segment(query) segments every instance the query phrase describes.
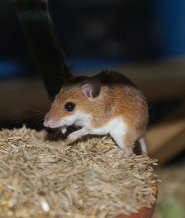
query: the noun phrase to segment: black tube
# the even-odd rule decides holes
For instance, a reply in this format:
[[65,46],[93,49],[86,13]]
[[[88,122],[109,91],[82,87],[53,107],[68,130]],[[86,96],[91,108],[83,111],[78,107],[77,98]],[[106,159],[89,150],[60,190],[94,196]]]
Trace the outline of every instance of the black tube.
[[59,39],[56,33],[54,25],[49,13],[47,0],[14,0],[18,16],[21,24],[24,30],[27,41],[32,50],[44,83],[50,100],[52,101],[61,88],[64,83],[68,78],[72,76],[70,72],[68,67],[65,62],[65,56]]

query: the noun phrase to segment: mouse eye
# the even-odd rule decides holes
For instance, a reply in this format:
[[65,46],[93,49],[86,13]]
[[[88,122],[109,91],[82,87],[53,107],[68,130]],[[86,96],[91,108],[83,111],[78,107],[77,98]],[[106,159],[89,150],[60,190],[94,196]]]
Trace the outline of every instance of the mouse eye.
[[67,102],[64,106],[65,110],[69,111],[70,112],[74,110],[75,106],[75,104],[71,102]]

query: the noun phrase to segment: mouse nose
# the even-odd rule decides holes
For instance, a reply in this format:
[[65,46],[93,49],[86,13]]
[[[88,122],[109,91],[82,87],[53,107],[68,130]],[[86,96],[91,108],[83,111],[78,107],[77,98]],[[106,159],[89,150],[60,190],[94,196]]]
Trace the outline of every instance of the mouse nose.
[[45,127],[51,127],[51,121],[49,120],[45,120],[43,124],[44,124]]
[[47,116],[44,121],[44,126],[46,127],[53,128],[57,127],[57,124],[59,119],[55,117],[56,118],[49,118],[48,120]]

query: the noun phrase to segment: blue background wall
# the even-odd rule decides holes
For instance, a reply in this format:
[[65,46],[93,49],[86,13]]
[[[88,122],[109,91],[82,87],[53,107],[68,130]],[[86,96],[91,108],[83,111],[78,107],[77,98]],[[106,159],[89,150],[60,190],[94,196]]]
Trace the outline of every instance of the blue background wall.
[[154,22],[155,26],[156,36],[158,51],[158,56],[163,57],[180,57],[185,55],[185,1],[183,0],[157,0],[153,2],[154,18]]
[[[50,10],[60,37],[63,43],[69,62],[75,71],[86,70],[100,68],[108,68],[118,64],[141,62],[165,58],[181,57],[185,56],[185,0],[139,0],[116,0],[89,1],[83,0],[70,0],[66,1],[56,0],[49,0]],[[0,40],[0,79],[20,77],[21,76],[34,76],[37,71],[30,51],[25,41],[24,36],[16,15],[12,1],[1,0],[0,5],[0,25],[1,29]]]

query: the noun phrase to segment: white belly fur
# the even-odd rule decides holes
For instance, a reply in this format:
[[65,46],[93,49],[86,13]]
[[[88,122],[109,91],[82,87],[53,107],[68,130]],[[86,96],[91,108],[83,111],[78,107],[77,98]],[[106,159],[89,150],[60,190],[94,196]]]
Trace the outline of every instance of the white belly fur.
[[119,147],[123,149],[125,148],[124,139],[124,135],[126,135],[128,128],[127,124],[126,123],[122,117],[119,117],[115,118],[111,121],[102,127],[100,128],[93,129],[91,133],[90,131],[90,134],[101,135],[103,135],[110,134],[110,135],[115,141]]

